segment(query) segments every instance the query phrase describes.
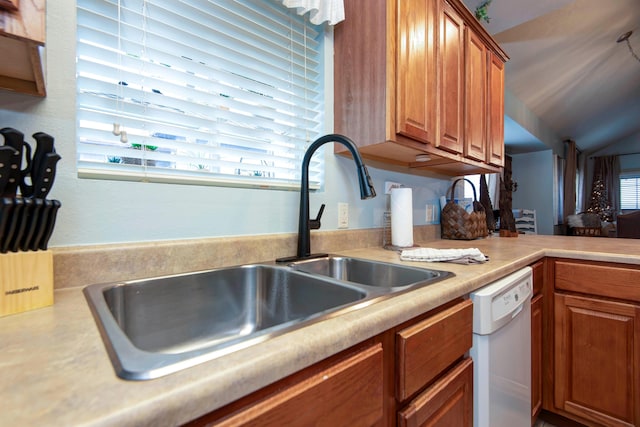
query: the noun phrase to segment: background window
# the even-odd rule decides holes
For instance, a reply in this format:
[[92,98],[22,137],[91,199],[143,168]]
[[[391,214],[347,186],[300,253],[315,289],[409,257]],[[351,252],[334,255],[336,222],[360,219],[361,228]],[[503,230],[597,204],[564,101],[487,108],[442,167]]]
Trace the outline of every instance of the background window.
[[636,171],[632,172],[625,172],[620,175],[620,206],[621,210],[636,210],[640,209],[640,171]]
[[[172,0],[77,0],[77,163],[80,177],[285,188],[298,188],[300,178],[299,165],[307,145],[319,136],[322,129],[324,105],[322,82],[322,27],[315,27],[277,1],[200,1],[176,2]],[[317,188],[322,183],[323,157],[320,151],[313,159],[310,172],[310,184]]]

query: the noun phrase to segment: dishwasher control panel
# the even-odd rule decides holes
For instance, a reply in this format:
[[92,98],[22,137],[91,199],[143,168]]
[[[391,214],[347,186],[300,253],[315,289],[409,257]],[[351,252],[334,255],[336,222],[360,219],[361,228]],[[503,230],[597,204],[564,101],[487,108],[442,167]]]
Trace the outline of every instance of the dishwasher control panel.
[[469,294],[474,305],[473,324],[473,332],[477,334],[489,334],[503,326],[519,314],[525,304],[530,304],[533,287],[532,269],[528,266]]
[[526,298],[530,298],[532,291],[532,280],[530,279],[518,283],[514,286],[495,298],[492,304],[492,314],[493,320],[497,320],[511,314],[511,318],[516,315]]

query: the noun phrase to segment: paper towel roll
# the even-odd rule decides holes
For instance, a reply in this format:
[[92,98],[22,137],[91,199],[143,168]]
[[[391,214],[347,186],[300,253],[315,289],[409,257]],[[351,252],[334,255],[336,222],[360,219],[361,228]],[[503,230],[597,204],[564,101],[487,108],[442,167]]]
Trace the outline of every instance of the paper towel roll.
[[412,188],[393,188],[391,191],[391,223],[392,245],[402,247],[409,247],[413,246],[413,226],[412,203]]

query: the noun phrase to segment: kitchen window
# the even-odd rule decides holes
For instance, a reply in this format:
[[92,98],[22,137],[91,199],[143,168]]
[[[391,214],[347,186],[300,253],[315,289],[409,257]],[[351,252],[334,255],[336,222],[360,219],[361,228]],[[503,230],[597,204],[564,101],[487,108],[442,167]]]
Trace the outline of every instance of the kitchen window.
[[[202,1],[196,0],[77,0],[77,164],[80,177],[125,180],[294,189],[299,187],[301,162],[306,146],[321,135],[324,109],[323,88],[323,27],[313,25],[277,0]],[[310,170],[310,184],[317,189],[323,180],[323,156],[320,150],[314,157]]]
[[621,172],[620,179],[620,210],[640,210],[640,171]]

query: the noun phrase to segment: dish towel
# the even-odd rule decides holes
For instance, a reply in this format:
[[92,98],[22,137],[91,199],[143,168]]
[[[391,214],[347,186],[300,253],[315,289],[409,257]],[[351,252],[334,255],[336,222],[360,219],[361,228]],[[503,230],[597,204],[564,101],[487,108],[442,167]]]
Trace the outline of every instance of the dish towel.
[[443,262],[450,262],[462,264],[471,264],[488,262],[489,258],[481,252],[478,248],[460,249],[445,249],[423,248],[402,250],[400,257],[403,261]]

